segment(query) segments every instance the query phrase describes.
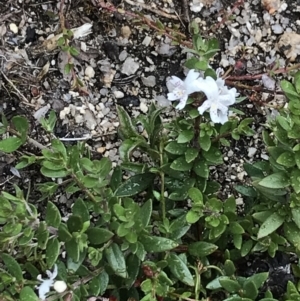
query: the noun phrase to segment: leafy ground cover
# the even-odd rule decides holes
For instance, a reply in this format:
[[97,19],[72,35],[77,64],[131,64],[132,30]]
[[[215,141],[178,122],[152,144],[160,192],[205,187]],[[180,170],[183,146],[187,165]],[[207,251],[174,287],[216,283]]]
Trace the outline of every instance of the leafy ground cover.
[[[2,161],[0,208],[0,299],[25,301],[46,300],[152,300],[183,300],[270,301],[299,299],[300,194],[300,121],[300,77],[297,48],[290,40],[297,41],[297,33],[291,33],[298,23],[287,21],[296,3],[261,1],[259,11],[246,1],[228,2],[201,2],[135,3],[127,0],[122,2],[84,1],[29,2],[24,14],[19,8],[22,2],[4,4],[1,29],[1,100],[2,112],[0,149]],[[256,25],[264,19],[262,29]],[[45,35],[53,30],[53,37]]]

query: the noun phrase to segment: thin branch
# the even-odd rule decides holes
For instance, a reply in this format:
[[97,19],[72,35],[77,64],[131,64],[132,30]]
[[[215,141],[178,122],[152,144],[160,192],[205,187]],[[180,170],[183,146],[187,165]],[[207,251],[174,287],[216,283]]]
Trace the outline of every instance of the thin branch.
[[29,102],[27,98],[21,93],[10,79],[0,70],[0,71],[2,75],[5,79],[17,93],[25,102],[26,105],[34,107],[36,106],[30,103]]

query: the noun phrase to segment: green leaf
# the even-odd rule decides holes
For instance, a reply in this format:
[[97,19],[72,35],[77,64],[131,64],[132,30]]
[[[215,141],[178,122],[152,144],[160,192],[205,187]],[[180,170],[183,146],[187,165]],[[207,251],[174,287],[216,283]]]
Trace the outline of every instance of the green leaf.
[[74,47],[70,47],[69,50],[70,54],[73,56],[78,56],[80,52]]
[[288,168],[292,167],[296,164],[295,157],[294,153],[290,152],[284,152],[278,157],[276,161],[277,163],[282,165]]
[[76,264],[79,260],[80,256],[80,251],[79,246],[75,238],[72,238],[72,239],[65,242],[65,246],[67,254]]
[[246,282],[248,282],[249,281],[254,283],[256,288],[258,289],[258,288],[262,287],[262,286],[267,279],[269,275],[269,273],[267,272],[261,272],[263,273],[259,273],[255,274],[248,278]]
[[264,187],[276,189],[277,188],[284,188],[290,185],[289,180],[286,174],[279,172],[270,175],[266,177],[258,183],[260,185]]
[[167,259],[168,265],[169,268],[172,274],[179,280],[189,286],[194,286],[194,280],[192,275],[186,264],[180,257],[173,253],[170,253]]
[[106,229],[102,228],[98,228],[94,227],[96,228],[89,228],[86,232],[86,233],[91,244],[95,245],[99,245],[104,243],[111,239],[113,237],[114,233]]
[[214,290],[222,288],[221,283],[220,285],[220,280],[223,279],[230,279],[229,277],[225,276],[221,276],[219,277],[218,277],[211,281],[206,285],[206,289],[213,290]]
[[74,215],[80,216],[83,222],[90,221],[90,215],[87,207],[85,202],[80,198],[78,198],[75,202],[74,206],[72,207],[72,211]]
[[126,257],[126,262],[128,274],[128,277],[125,282],[128,289],[132,286],[137,278],[138,274],[140,270],[140,259],[134,254],[129,254],[127,258]]
[[10,255],[6,253],[4,253],[0,256],[2,256],[2,259],[9,273],[14,277],[15,277],[18,282],[22,282],[23,280],[23,275],[22,270],[18,262]]
[[291,211],[293,220],[299,229],[300,229],[300,208],[298,207],[294,207],[296,208],[292,208]]
[[131,177],[126,181],[120,185],[118,189],[115,191],[114,195],[118,197],[132,196],[144,191],[151,185],[152,185],[155,177],[155,175],[151,173],[145,173],[141,174],[138,174]]
[[148,145],[142,137],[139,139],[126,139],[124,140],[119,148],[119,150],[120,158],[124,161],[130,161],[131,155],[134,150],[140,146],[143,147],[147,148],[149,147]]
[[119,133],[122,139],[124,140],[129,138],[140,137],[140,136],[133,125],[130,117],[123,107],[117,105],[116,107],[118,116],[119,118],[120,125],[119,129]]
[[121,170],[120,166],[119,166],[115,167],[115,168],[111,177],[110,183],[111,189],[112,187],[113,192],[117,190],[117,188],[121,185],[122,179],[122,168]]
[[15,116],[12,118],[12,122],[15,127],[16,130],[21,134],[21,138],[24,144],[25,140],[26,142],[27,137],[27,133],[29,128],[29,124],[26,118],[21,116]]
[[31,287],[27,286],[23,287],[20,293],[20,301],[38,301],[39,299]]
[[[71,240],[73,241],[68,242],[65,244],[67,252],[68,257],[67,258],[67,269],[74,273],[79,269],[81,268],[84,269],[84,274],[86,275],[90,272],[86,271],[86,270],[84,266],[82,266],[83,261],[86,259],[86,250],[85,250],[82,252],[80,252],[78,242],[76,245],[76,240],[74,239]],[[77,256],[76,260],[72,258],[74,257],[72,256]],[[74,247],[73,248],[73,249],[70,248]],[[74,243],[73,245],[71,244]]]
[[234,188],[236,191],[243,195],[250,197],[256,197],[257,195],[257,193],[254,188],[250,186],[240,185],[235,185]]
[[299,72],[298,70],[294,76],[294,82],[295,88],[298,94],[300,94],[300,70]]
[[202,211],[199,212],[194,210],[190,210],[190,212],[189,210],[186,216],[186,220],[189,224],[193,224],[197,222],[203,215]]
[[186,143],[192,140],[194,136],[194,130],[192,129],[188,130],[185,130],[180,133],[177,139],[177,142],[180,143]]
[[202,138],[200,135],[199,140],[199,142],[201,147],[204,151],[208,151],[210,149],[211,145],[211,141],[210,136],[209,137],[206,133]]
[[199,159],[195,161],[193,166],[193,170],[199,177],[203,178],[208,179],[209,175],[209,170],[208,165],[205,160],[201,159]]
[[63,223],[61,223],[58,230],[58,236],[61,241],[66,242],[71,240],[72,239],[72,235],[71,234],[68,230],[67,225]]
[[67,151],[63,143],[63,142],[58,139],[53,139],[51,142],[52,148],[56,151],[60,153],[62,157],[66,162],[67,159]]
[[299,101],[300,99],[300,98],[293,84],[286,80],[282,80],[280,83],[280,85],[285,94],[289,100],[295,100]]
[[89,282],[88,286],[88,290],[89,294],[95,296],[99,296],[101,288],[101,281],[99,277],[95,277]]
[[233,243],[236,249],[240,250],[242,245],[242,241],[243,241],[242,235],[238,234],[234,235],[233,236]]
[[150,199],[147,201],[146,201],[140,209],[140,214],[139,214],[141,222],[144,228],[146,228],[148,225],[149,224],[152,213],[152,200]]
[[235,280],[232,280],[228,278],[226,279],[225,280],[224,278],[219,280],[220,283],[223,288],[230,293],[234,293],[239,291],[241,288],[240,284]]
[[253,241],[251,240],[247,240],[249,241],[244,242],[241,249],[241,256],[244,257],[248,254],[249,254],[253,246]]
[[269,216],[261,226],[258,232],[258,236],[257,234],[258,239],[262,238],[269,235],[270,234],[279,228],[284,222],[285,218],[280,215],[276,212],[275,212]]
[[224,264],[224,270],[226,274],[226,276],[231,276],[229,277],[233,276],[236,270],[234,263],[230,260],[227,259]]
[[114,243],[109,246],[109,247],[105,249],[105,255],[108,262],[111,267],[115,273],[117,275],[123,278],[126,278],[128,275],[126,269],[126,265],[124,256],[118,245],[115,243]]
[[204,257],[209,255],[216,251],[218,248],[218,246],[207,242],[201,241],[192,243],[188,246],[188,250],[189,254],[190,254],[197,257]]
[[59,242],[57,238],[50,238],[48,241],[46,251],[46,258],[47,266],[50,268],[54,265],[58,257],[60,250],[60,246]]
[[185,153],[185,158],[187,163],[189,163],[193,161],[197,158],[199,151],[195,148],[189,148]]
[[185,144],[180,144],[174,141],[171,141],[165,148],[165,150],[170,153],[176,155],[182,155],[186,152],[187,148],[187,145]]
[[234,221],[230,223],[228,227],[229,230],[231,234],[241,234],[245,233],[245,232],[242,226],[237,222],[234,222]]
[[300,192],[300,170],[298,169],[293,169],[291,175],[291,184],[294,190],[297,194]]
[[204,151],[203,150],[203,155],[206,160],[214,164],[215,165],[223,164],[223,156],[220,150],[215,147],[211,147],[208,152]]
[[20,138],[16,137],[10,137],[5,139],[1,141],[0,142],[0,151],[7,153],[9,153],[13,152],[19,148],[23,143],[23,142]]
[[193,187],[189,189],[188,194],[192,201],[196,204],[201,204],[199,205],[203,204],[203,196],[201,192],[198,188]]
[[36,240],[37,238],[38,247],[41,249],[46,249],[46,248],[48,241],[49,237],[49,233],[46,222],[40,222],[38,229],[36,232]]
[[146,251],[151,252],[161,252],[168,251],[178,246],[178,243],[170,239],[162,237],[153,236],[145,235],[141,235],[139,238],[139,240],[143,245]]
[[99,276],[100,282],[101,283],[100,287],[100,291],[99,296],[102,296],[105,292],[107,288],[109,281],[109,275],[104,271],[102,271]]
[[258,294],[258,290],[254,283],[255,282],[250,281],[246,281],[243,286],[244,296],[244,297],[249,298],[253,300],[255,300]]
[[72,215],[68,218],[67,223],[67,225],[70,232],[71,233],[76,232],[80,232],[83,228],[83,222],[81,216],[76,215]]
[[45,177],[54,178],[61,178],[66,177],[69,173],[70,172],[64,169],[58,170],[51,170],[44,167],[41,168],[41,172]]
[[61,216],[59,211],[57,207],[50,201],[47,202],[46,215],[45,220],[48,226],[51,226],[55,228],[58,228],[61,222]]
[[178,171],[187,171],[191,170],[193,164],[192,162],[188,163],[185,158],[184,156],[178,158],[173,161],[170,167],[175,170]]

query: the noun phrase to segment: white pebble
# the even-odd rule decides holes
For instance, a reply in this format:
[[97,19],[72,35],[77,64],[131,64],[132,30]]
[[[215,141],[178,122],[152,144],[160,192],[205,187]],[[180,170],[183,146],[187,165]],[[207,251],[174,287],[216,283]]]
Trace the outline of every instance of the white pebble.
[[119,99],[124,97],[124,93],[121,91],[114,91],[113,93],[116,98]]
[[15,34],[19,33],[18,32],[18,28],[16,24],[15,23],[11,23],[9,26],[10,30]]
[[67,284],[63,281],[55,281],[55,282],[53,286],[54,290],[59,293],[64,293],[62,292],[66,291],[67,287]]
[[85,70],[85,75],[89,78],[93,78],[95,76],[95,72],[93,68],[91,66],[87,66]]
[[140,110],[144,113],[147,113],[148,109],[147,105],[145,103],[141,102],[140,106]]

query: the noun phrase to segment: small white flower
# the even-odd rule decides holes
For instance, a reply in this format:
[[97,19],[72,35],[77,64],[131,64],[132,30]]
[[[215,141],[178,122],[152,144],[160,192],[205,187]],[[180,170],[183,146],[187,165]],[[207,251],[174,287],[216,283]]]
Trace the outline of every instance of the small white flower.
[[228,107],[235,103],[235,99],[237,95],[236,88],[228,89],[225,85],[225,81],[221,78],[219,78],[215,81],[212,77],[208,77],[205,79],[198,79],[200,90],[206,95],[207,99],[198,109],[199,113],[202,115],[205,111],[209,109],[210,113],[211,120],[215,123],[219,123],[223,124],[228,121]]
[[53,286],[54,290],[59,293],[64,293],[62,292],[66,291],[67,287],[67,283],[66,285],[65,281],[61,281],[62,280],[58,281],[55,281],[54,285]]
[[200,76],[200,73],[195,71],[194,69],[193,69],[188,72],[186,79],[183,81],[179,78],[175,76],[171,76],[171,77],[167,82],[167,86],[170,93],[168,93],[168,100],[173,101],[179,100],[179,104],[175,108],[180,110],[184,108],[189,95],[195,92],[199,92],[199,85],[198,80]]
[[49,278],[50,279],[42,279],[41,275],[38,275],[37,279],[42,282],[38,287],[39,298],[43,300],[47,299],[46,298],[46,294],[51,290],[49,289],[53,286],[54,280],[56,277],[58,272],[57,269],[57,265],[55,264],[53,272],[47,270],[46,273]]

